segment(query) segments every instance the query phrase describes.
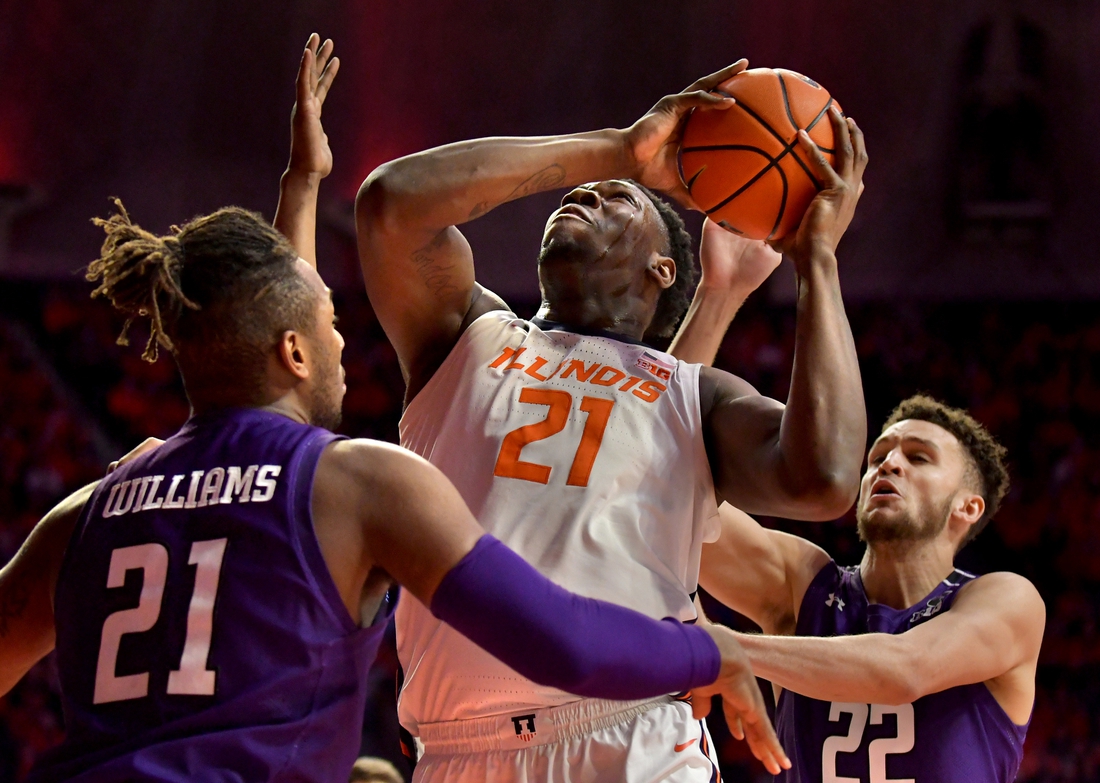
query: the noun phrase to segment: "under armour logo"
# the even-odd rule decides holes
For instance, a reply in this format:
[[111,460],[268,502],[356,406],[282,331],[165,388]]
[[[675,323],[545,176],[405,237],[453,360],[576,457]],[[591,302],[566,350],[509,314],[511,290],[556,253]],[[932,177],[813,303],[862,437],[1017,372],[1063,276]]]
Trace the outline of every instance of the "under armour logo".
[[830,593],[825,603],[827,607],[832,607],[835,603],[838,609],[842,611],[844,608],[844,601],[838,596],[834,593]]
[[[536,733],[534,722],[535,723],[536,714],[527,714],[525,715],[515,716],[511,717],[515,730],[516,735],[525,741],[529,741]],[[524,722],[526,725],[526,732],[524,729]]]

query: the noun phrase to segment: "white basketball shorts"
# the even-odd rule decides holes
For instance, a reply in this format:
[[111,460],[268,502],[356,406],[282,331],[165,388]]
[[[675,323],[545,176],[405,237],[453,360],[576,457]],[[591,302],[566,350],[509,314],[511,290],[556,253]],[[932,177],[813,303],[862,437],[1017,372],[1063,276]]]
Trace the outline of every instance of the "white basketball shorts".
[[690,702],[668,696],[637,702],[586,700],[520,714],[421,725],[418,745],[423,749],[414,774],[414,783],[593,783],[607,781],[631,783],[717,783],[720,779],[712,742],[704,722],[693,718]]

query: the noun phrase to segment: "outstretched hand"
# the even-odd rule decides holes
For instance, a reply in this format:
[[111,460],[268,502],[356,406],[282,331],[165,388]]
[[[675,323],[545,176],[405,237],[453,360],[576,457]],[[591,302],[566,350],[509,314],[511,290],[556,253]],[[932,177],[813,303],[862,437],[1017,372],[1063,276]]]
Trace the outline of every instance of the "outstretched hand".
[[852,221],[857,203],[863,191],[862,178],[868,162],[868,157],[863,134],[853,119],[844,117],[835,105],[828,112],[834,127],[835,147],[835,166],[831,166],[818,147],[804,130],[798,131],[798,141],[823,187],[810,203],[797,231],[769,244],[792,258],[797,266],[818,251],[834,254],[841,238]]
[[778,266],[782,259],[782,255],[762,240],[749,239],[723,228],[708,218],[704,221],[700,246],[700,261],[702,272],[700,285],[742,300],[762,284]]
[[289,170],[322,178],[326,177],[332,170],[333,160],[327,137],[321,123],[322,106],[339,69],[340,59],[332,56],[334,45],[330,38],[321,45],[319,36],[314,32],[309,38],[303,53],[297,78],[296,102],[292,114],[291,152]]
[[691,110],[697,107],[728,109],[736,103],[733,98],[711,92],[719,85],[748,67],[748,60],[742,59],[719,71],[696,81],[680,93],[663,97],[652,109],[625,131],[626,152],[631,159],[634,178],[646,187],[668,194],[686,207],[701,211],[691,198],[679,175],[677,163],[677,156],[684,124]]
[[763,698],[747,657],[731,630],[721,626],[710,624],[701,613],[699,623],[712,636],[721,651],[722,663],[718,679],[709,686],[692,689],[693,716],[702,720],[710,711],[712,696],[720,694],[728,727],[735,738],[746,740],[752,753],[773,775],[777,775],[784,769],[790,769],[791,763],[780,744],[768,715]]

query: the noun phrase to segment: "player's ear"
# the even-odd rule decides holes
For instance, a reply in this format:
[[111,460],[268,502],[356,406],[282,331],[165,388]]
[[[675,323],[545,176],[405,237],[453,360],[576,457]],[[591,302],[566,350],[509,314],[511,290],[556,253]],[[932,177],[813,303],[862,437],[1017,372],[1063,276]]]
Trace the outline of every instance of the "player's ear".
[[982,517],[985,511],[986,505],[984,500],[979,494],[973,493],[967,493],[960,496],[957,500],[956,513],[967,525],[967,527],[977,523]]
[[676,277],[676,265],[674,259],[655,253],[651,256],[647,272],[657,283],[662,289],[666,289],[670,287],[674,284]]
[[282,333],[276,347],[277,356],[280,365],[293,376],[301,380],[308,379],[310,372],[306,362],[308,350],[302,334],[292,330],[287,330]]

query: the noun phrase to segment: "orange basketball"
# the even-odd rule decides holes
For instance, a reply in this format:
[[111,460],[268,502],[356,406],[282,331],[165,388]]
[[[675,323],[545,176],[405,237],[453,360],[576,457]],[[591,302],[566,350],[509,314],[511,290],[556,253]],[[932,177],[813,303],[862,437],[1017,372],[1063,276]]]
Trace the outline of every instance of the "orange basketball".
[[832,165],[834,157],[834,129],[826,110],[835,103],[828,92],[813,80],[790,70],[761,68],[739,73],[717,87],[716,91],[733,97],[738,102],[729,110],[695,109],[686,123],[678,159],[680,175],[692,198],[712,219],[729,230],[753,239],[781,238],[797,228],[808,205],[821,186],[797,139],[797,131],[804,128]]

